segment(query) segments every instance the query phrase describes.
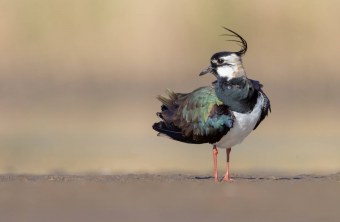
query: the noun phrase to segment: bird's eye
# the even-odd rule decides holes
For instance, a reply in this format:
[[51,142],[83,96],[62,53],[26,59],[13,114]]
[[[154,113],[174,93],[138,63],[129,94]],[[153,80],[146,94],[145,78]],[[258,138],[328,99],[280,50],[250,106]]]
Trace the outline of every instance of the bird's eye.
[[220,64],[224,63],[224,60],[220,58],[218,60],[217,58],[217,63]]

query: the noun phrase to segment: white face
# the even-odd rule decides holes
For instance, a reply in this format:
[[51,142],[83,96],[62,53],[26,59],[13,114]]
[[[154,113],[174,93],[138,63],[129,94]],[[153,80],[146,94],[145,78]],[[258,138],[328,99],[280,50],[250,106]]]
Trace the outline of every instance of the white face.
[[217,74],[221,77],[227,78],[229,80],[238,76],[240,59],[236,54],[233,54],[219,58],[224,61],[222,62],[224,63],[220,63],[221,65],[216,68],[216,70]]
[[227,80],[229,80],[235,77],[235,73],[236,71],[234,66],[232,65],[228,66],[230,65],[226,65],[224,66],[218,67],[216,70],[218,75],[221,77],[227,78]]

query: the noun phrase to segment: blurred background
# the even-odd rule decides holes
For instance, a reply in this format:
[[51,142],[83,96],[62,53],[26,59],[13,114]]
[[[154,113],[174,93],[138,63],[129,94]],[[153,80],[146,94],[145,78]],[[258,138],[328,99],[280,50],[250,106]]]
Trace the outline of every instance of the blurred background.
[[[340,86],[339,64],[340,52],[340,1],[322,1],[294,0],[224,1],[185,1],[130,0],[124,1],[100,0],[0,0],[0,173],[103,173],[176,172],[204,174],[212,171],[211,145],[189,145],[158,137],[150,126],[158,120],[155,114],[160,108],[160,103],[154,98],[166,88],[179,92],[188,92],[200,86],[208,85],[214,80],[212,76],[198,77],[199,72],[208,66],[211,55],[217,51],[237,50],[238,46],[220,36],[224,32],[221,26],[229,27],[240,34],[248,41],[249,49],[243,61],[249,78],[260,80],[265,86],[264,90],[271,99],[273,113],[243,143],[232,150],[231,159],[232,173],[279,172],[292,174],[307,173],[331,173],[340,171],[340,119]],[[224,171],[225,153],[220,151],[219,168]]]

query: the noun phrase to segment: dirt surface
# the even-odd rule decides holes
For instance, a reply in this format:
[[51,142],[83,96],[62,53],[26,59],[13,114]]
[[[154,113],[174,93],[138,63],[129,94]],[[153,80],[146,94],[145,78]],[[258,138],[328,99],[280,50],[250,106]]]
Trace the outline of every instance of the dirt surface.
[[203,176],[172,174],[166,175],[144,174],[112,175],[103,176],[95,175],[80,176],[72,175],[0,175],[0,221],[12,222],[69,221],[162,221],[272,221],[309,221],[340,221],[340,173],[325,176],[305,175],[286,177],[268,176],[264,177],[233,175],[234,182],[228,183],[214,183],[212,178],[208,176]]

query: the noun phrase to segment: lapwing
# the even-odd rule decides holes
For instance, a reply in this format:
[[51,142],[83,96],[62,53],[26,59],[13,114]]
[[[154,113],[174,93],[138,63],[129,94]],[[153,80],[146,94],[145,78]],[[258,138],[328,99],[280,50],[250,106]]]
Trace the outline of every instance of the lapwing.
[[178,141],[186,143],[195,144],[209,143],[213,145],[214,176],[214,180],[218,182],[217,165],[217,156],[218,152],[217,148],[226,149],[226,172],[222,181],[231,181],[229,166],[231,148],[240,143],[254,130],[259,126],[271,110],[269,99],[263,91],[260,82],[248,78],[242,63],[242,56],[244,56],[247,50],[247,42],[237,33],[227,28],[222,27],[229,32],[225,36],[232,36],[238,40],[230,40],[241,44],[241,49],[235,52],[229,51],[225,51],[216,53],[211,57],[210,66],[199,74],[201,76],[210,73],[214,75],[217,79],[211,85],[199,88],[189,93],[176,93],[167,89],[167,97],[163,96],[156,97],[162,102],[161,111],[156,114],[162,121],[154,124],[153,129],[159,132],[158,136],[165,136]]

